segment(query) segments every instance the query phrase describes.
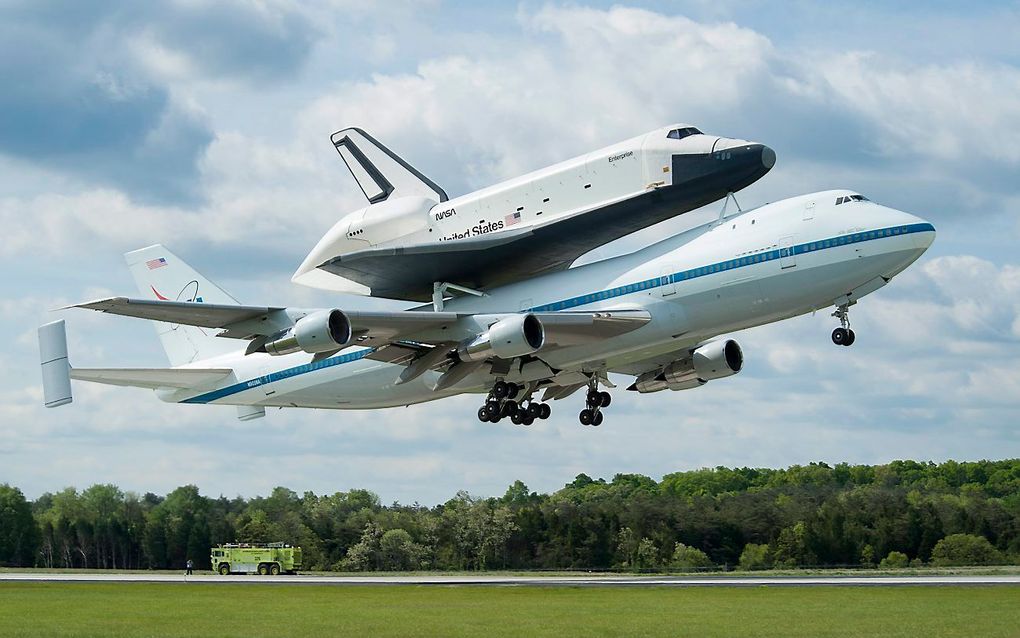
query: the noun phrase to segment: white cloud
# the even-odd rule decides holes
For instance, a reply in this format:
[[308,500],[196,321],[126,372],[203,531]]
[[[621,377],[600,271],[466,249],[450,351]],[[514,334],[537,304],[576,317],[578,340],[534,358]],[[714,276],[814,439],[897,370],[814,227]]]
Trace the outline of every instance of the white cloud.
[[[875,462],[898,457],[938,458],[1010,455],[1019,450],[1011,416],[1019,406],[1020,269],[1006,252],[988,254],[970,219],[943,225],[932,256],[853,309],[858,344],[847,350],[828,343],[834,321],[821,313],[740,334],[749,363],[745,373],[694,391],[637,397],[619,390],[603,428],[582,428],[575,422],[579,398],[554,403],[554,418],[528,429],[478,423],[473,416],[479,397],[463,397],[407,408],[368,412],[270,411],[267,420],[239,423],[232,408],[163,405],[148,392],[76,384],[76,404],[56,411],[41,408],[33,327],[49,308],[125,286],[128,278],[94,277],[119,267],[119,252],[158,241],[174,246],[212,247],[200,266],[217,281],[216,267],[229,270],[249,301],[308,300],[311,293],[289,287],[289,274],[323,231],[362,201],[326,137],[348,124],[366,128],[454,194],[515,175],[671,121],[686,120],[720,134],[749,136],[785,149],[775,170],[750,192],[784,196],[832,185],[883,190],[903,199],[896,207],[925,211],[928,185],[944,184],[977,209],[1018,203],[1014,180],[1002,198],[959,167],[959,161],[1017,165],[1017,68],[983,62],[909,63],[885,54],[819,50],[807,56],[740,24],[699,22],[638,9],[549,6],[519,15],[517,26],[472,41],[456,54],[427,52],[399,70],[365,70],[339,78],[298,78],[283,88],[216,80],[195,70],[196,60],[141,30],[132,41],[147,71],[173,86],[174,99],[218,126],[198,166],[204,202],[194,205],[142,205],[120,191],[5,162],[0,210],[0,263],[10,272],[31,274],[26,282],[15,278],[2,309],[10,339],[0,377],[8,389],[0,399],[0,462],[4,476],[34,494],[72,483],[114,481],[129,489],[164,491],[184,482],[198,482],[206,493],[261,493],[278,484],[321,491],[366,486],[388,499],[442,501],[460,488],[491,495],[519,477],[536,489],[553,490],[579,472],[607,476],[617,472],[662,473],[700,465],[777,465],[821,459]],[[72,358],[84,365],[159,365],[162,355],[149,326],[80,311],[69,315]],[[217,455],[207,443],[222,436],[259,437],[271,443],[248,458]],[[376,44],[388,61],[406,57],[414,24]],[[313,17],[333,39],[346,32],[319,7]],[[936,255],[944,239],[959,234],[953,255]],[[351,36],[367,42],[386,30],[372,27]],[[295,108],[273,111],[292,92]],[[402,21],[425,21],[401,6]],[[46,293],[26,290],[46,280]],[[757,195],[739,196],[746,207]]]

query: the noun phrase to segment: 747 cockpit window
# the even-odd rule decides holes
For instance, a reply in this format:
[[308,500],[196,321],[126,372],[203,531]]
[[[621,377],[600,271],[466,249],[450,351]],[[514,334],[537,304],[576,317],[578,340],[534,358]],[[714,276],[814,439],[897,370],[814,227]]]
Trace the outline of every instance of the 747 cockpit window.
[[675,129],[670,131],[666,137],[679,140],[692,135],[702,134],[702,132],[696,128],[692,127],[686,127],[688,128]]
[[862,195],[854,194],[855,195],[844,196],[838,197],[836,201],[836,206],[847,202],[854,201],[871,201]]

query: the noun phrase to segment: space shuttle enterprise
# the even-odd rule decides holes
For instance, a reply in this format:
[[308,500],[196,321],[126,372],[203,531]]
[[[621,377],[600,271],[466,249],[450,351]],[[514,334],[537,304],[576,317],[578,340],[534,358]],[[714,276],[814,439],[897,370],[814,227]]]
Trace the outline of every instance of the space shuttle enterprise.
[[388,298],[433,301],[439,307],[445,294],[456,290],[480,292],[547,272],[565,269],[578,257],[610,241],[720,199],[755,182],[770,170],[777,159],[773,150],[763,144],[705,134],[693,126],[676,123],[451,200],[441,188],[360,128],[348,128],[332,135],[331,140],[370,204],[341,218],[314,247],[291,279],[297,283],[339,292]]

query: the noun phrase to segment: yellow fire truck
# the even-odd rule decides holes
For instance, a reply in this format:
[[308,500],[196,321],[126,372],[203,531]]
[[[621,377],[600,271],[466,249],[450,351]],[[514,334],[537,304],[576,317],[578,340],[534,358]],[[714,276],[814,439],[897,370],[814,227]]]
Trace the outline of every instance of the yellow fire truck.
[[281,573],[293,574],[301,568],[302,556],[302,548],[280,542],[276,543],[248,543],[219,545],[211,549],[211,561],[212,569],[222,575],[234,573],[257,573],[261,575],[277,575]]

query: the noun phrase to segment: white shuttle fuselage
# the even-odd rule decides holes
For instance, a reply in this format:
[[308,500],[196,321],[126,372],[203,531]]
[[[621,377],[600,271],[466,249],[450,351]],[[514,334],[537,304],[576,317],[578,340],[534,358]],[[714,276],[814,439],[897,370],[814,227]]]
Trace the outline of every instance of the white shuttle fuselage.
[[[416,184],[407,165],[388,167],[406,178],[407,184],[384,187],[386,167],[377,168],[361,149],[379,144],[364,132],[354,128],[334,135],[334,142],[372,203],[342,218],[321,239],[294,274],[293,282],[335,291],[374,296],[424,300],[432,294],[431,284],[444,281],[484,291],[543,272],[566,269],[579,255],[616,238],[719,199],[756,181],[775,164],[775,152],[761,144],[704,134],[692,127],[674,124],[472,193],[447,200],[444,192],[415,171],[422,182]],[[392,160],[379,150],[380,162]]]

